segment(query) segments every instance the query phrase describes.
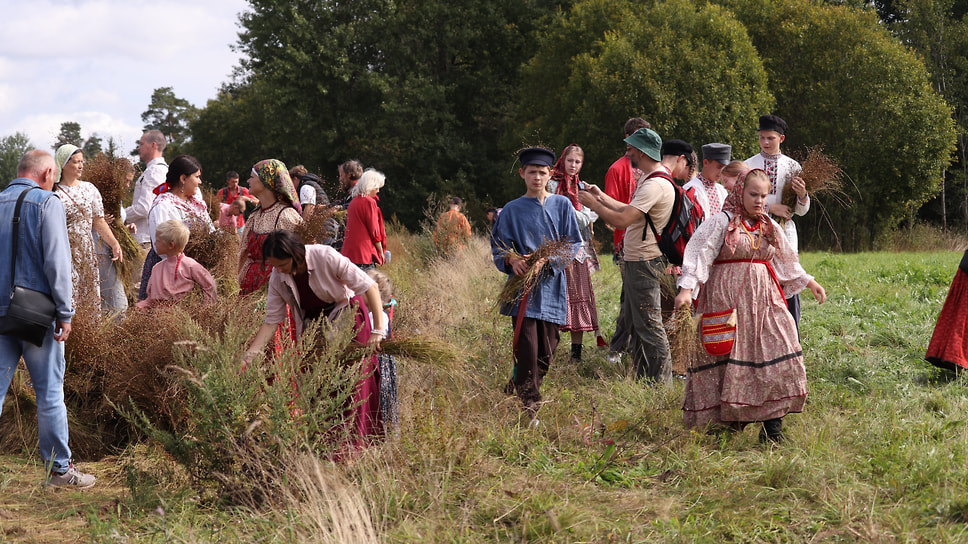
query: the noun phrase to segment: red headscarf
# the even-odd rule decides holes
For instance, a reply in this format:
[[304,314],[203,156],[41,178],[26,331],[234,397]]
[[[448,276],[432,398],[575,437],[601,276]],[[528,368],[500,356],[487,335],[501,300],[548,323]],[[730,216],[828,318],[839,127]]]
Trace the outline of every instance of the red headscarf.
[[582,206],[578,199],[578,184],[580,180],[578,175],[570,176],[565,173],[565,160],[569,153],[573,151],[578,151],[584,157],[583,149],[576,144],[569,144],[562,152],[552,170],[551,179],[558,182],[556,193],[568,197],[576,210],[581,210]]
[[[748,225],[757,225],[763,237],[772,245],[777,246],[777,236],[773,224],[767,213],[750,215],[743,204],[743,196],[747,178],[757,172],[763,175],[769,184],[769,177],[763,169],[753,169],[740,175],[726,199],[723,206],[723,211],[729,212],[732,216],[727,231],[732,232],[741,227],[739,222],[745,220]],[[726,236],[727,242],[733,237]]]

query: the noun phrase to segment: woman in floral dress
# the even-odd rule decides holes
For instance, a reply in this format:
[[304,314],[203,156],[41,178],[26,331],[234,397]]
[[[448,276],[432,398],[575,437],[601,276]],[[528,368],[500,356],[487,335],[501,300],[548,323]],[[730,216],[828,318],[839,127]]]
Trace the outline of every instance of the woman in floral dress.
[[100,309],[100,282],[96,252],[92,230],[97,232],[103,241],[111,248],[112,260],[123,259],[121,247],[104,218],[103,200],[95,185],[80,179],[84,169],[84,159],[82,151],[74,145],[66,144],[59,147],[55,153],[55,159],[58,170],[58,181],[53,190],[60,196],[65,208],[73,263],[72,275],[75,303],[82,300]]
[[823,287],[800,267],[796,252],[788,244],[782,230],[764,211],[770,188],[769,179],[764,171],[755,169],[738,179],[726,201],[722,212],[706,219],[694,234],[686,248],[675,305],[679,307],[690,302],[694,288],[700,287],[696,310],[699,314],[736,310],[735,341],[728,355],[716,357],[705,354],[704,360],[688,369],[683,408],[686,427],[696,427],[724,423],[737,430],[752,422],[763,422],[760,440],[783,441],[782,418],[789,413],[802,411],[807,392],[803,354],[794,322],[786,307],[786,297],[808,287],[820,304],[827,298]]
[[164,258],[155,253],[156,241],[156,228],[162,223],[168,220],[179,220],[190,228],[202,225],[212,231],[214,227],[205,202],[197,192],[201,182],[201,166],[197,159],[189,155],[180,155],[174,158],[169,166],[165,182],[155,190],[157,194],[149,211],[148,218],[149,235],[153,246],[145,260],[139,295],[139,301],[147,299],[147,289],[153,266]]
[[243,231],[239,259],[239,281],[241,294],[246,295],[257,291],[268,283],[273,268],[263,260],[262,249],[266,236],[274,230],[292,230],[302,222],[300,205],[296,195],[294,186],[285,164],[278,160],[271,159],[258,162],[254,166],[249,180],[250,194],[259,200],[259,208],[249,216]]

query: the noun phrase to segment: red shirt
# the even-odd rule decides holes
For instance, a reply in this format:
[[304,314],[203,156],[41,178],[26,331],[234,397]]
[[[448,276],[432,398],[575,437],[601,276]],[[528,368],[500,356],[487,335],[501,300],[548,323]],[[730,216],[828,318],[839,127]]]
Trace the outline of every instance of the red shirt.
[[[634,171],[629,160],[626,156],[622,156],[611,165],[606,174],[604,191],[607,195],[624,204],[630,204],[636,185]],[[613,240],[615,251],[618,252],[622,247],[625,233],[625,229],[615,229],[613,236]]]
[[381,243],[386,249],[386,236],[382,212],[377,204],[378,196],[361,196],[352,199],[347,211],[346,228],[342,250],[342,254],[355,264],[383,264],[384,258],[382,251],[378,252],[375,243]]

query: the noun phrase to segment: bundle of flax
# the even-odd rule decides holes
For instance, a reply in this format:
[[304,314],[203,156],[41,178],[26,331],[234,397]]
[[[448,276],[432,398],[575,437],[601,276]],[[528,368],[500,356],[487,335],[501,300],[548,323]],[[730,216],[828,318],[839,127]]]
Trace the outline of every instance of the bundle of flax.
[[306,244],[313,244],[326,243],[327,240],[335,238],[338,233],[340,216],[345,221],[345,211],[338,210],[335,206],[328,206],[316,205],[311,214],[295,227],[292,231]]
[[[99,154],[85,163],[84,177],[97,188],[102,197],[104,214],[113,216],[113,220],[108,223],[114,235],[121,247],[124,258],[113,262],[120,278],[130,278],[134,276],[134,271],[140,269],[144,260],[145,252],[122,222],[121,217],[121,206],[127,172],[130,165],[125,159],[112,160],[104,154]],[[133,293],[128,282],[124,282],[126,291],[130,298]]]
[[[529,267],[527,272],[520,276],[512,274],[504,286],[498,297],[498,304],[502,305],[517,302],[523,295],[534,287],[540,278],[543,268],[537,270],[533,265],[542,259],[561,262],[569,260],[574,256],[575,245],[567,239],[551,239],[543,242],[536,250],[526,257],[511,248],[504,250],[503,255],[509,257],[524,258]],[[551,263],[546,263],[547,267]]]
[[688,369],[693,367],[706,358],[699,330],[699,320],[693,316],[693,309],[691,304],[686,304],[676,309],[673,315],[666,323],[666,329],[669,342],[673,373],[679,375],[685,375]]
[[[801,165],[802,169],[799,176],[804,182],[807,194],[811,196],[829,193],[842,193],[842,183],[840,178],[842,170],[837,163],[822,153],[822,146],[807,147],[807,157],[803,160]],[[797,198],[791,183],[787,183],[784,187],[781,197],[781,203],[793,208]]]

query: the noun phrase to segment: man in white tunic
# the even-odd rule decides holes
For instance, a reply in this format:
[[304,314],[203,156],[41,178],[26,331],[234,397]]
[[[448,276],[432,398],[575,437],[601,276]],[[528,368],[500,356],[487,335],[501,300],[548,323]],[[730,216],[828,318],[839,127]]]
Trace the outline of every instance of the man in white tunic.
[[[796,226],[792,219],[794,215],[803,216],[810,210],[810,200],[803,181],[799,176],[802,169],[798,162],[781,152],[780,147],[785,138],[788,127],[786,122],[777,115],[762,115],[759,120],[759,140],[761,152],[745,161],[747,165],[754,169],[758,168],[766,171],[770,178],[771,188],[767,203],[767,212],[782,226],[787,240],[794,251],[798,253],[798,239]],[[793,208],[781,203],[783,188],[790,182],[798,198]],[[800,318],[800,299],[798,294],[786,299],[788,307],[798,326]]]

